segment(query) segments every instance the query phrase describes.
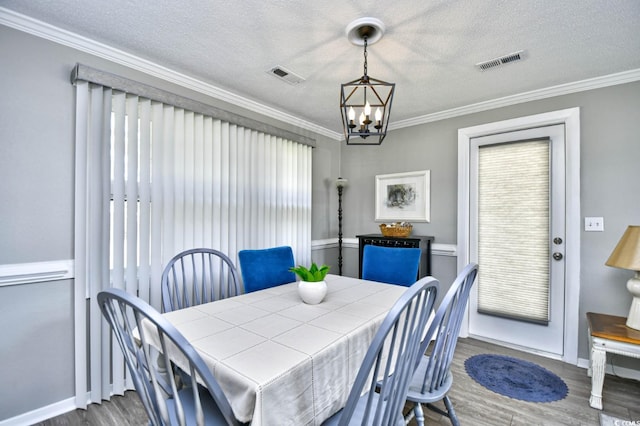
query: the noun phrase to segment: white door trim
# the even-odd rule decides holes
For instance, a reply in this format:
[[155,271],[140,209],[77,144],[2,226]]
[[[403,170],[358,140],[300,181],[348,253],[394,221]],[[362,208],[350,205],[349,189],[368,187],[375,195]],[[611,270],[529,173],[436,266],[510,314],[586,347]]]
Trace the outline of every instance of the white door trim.
[[[563,361],[577,365],[579,321],[580,281],[580,121],[580,108],[572,108],[470,127],[458,130],[458,269],[461,270],[469,261],[470,204],[469,165],[471,138],[555,124],[565,124],[566,174],[566,236],[565,257],[566,261],[565,280],[565,336]],[[468,336],[468,315],[460,335]]]

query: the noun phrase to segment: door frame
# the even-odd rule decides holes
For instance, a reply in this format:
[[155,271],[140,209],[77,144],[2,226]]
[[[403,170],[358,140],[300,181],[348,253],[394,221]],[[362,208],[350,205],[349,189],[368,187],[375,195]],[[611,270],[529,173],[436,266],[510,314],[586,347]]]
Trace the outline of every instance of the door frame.
[[[565,212],[566,194],[565,128],[564,124],[553,125],[500,133],[471,139],[470,150],[470,199],[471,203],[470,240],[469,250],[472,262],[481,263],[483,268],[476,290],[471,293],[469,299],[469,336],[495,343],[525,348],[529,351],[546,354],[549,358],[560,359],[564,353],[565,311],[565,260],[555,261],[550,254],[555,251],[564,252],[566,216]],[[542,185],[548,184],[547,214],[537,219],[547,221],[548,229],[540,243],[544,244],[545,252],[539,260],[548,266],[549,292],[547,302],[548,323],[511,318],[508,313],[504,315],[477,312],[480,299],[479,294],[482,287],[487,266],[480,258],[480,236],[481,210],[480,206],[483,195],[479,194],[481,175],[480,154],[482,148],[498,147],[508,150],[516,149],[530,143],[543,144],[547,152],[540,155],[550,162],[546,166],[546,177],[550,177],[549,181],[538,181]],[[526,175],[525,164],[504,172],[515,176],[520,174],[520,167]],[[561,237],[563,242],[559,245],[551,243],[554,237]],[[505,242],[512,238],[508,235],[502,235]],[[522,226],[527,227],[527,223],[516,220]],[[501,247],[495,254],[502,251],[507,247]],[[525,155],[522,160],[529,162]],[[508,260],[510,254],[504,253]]]
[[[580,282],[580,157],[580,109],[577,107],[463,128],[458,130],[458,195],[457,266],[460,271],[470,260],[470,144],[472,138],[556,124],[564,124],[565,128],[566,195],[565,296],[564,339],[563,361],[577,366],[578,357]],[[469,315],[466,314],[460,336],[468,336]]]

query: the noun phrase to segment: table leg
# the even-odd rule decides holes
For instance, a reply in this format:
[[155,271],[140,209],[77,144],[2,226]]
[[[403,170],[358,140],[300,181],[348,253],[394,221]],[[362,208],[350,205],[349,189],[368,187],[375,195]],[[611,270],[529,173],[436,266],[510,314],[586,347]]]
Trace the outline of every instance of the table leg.
[[[588,365],[587,374],[588,377],[592,377],[592,350],[590,349],[589,352],[589,361]],[[591,335],[591,331],[589,328],[589,335],[588,340],[589,344],[589,348],[593,348],[593,341]]]
[[606,352],[602,349],[593,345],[592,345],[591,349],[590,364],[592,387],[590,401],[590,406],[594,408],[602,410],[603,407],[602,402],[602,392],[604,380],[606,360]]
[[[157,351],[157,356],[156,360],[157,364],[157,373],[168,386],[170,382],[169,374],[173,374],[174,373],[167,368],[163,354]],[[165,389],[161,389],[165,399],[170,396]]]

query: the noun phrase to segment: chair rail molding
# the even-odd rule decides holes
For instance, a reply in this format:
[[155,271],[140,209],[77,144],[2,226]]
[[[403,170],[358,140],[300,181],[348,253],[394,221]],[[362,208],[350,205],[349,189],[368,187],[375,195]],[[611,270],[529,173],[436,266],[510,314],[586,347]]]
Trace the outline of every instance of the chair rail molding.
[[74,278],[75,268],[74,261],[70,259],[64,260],[48,261],[31,263],[11,264],[0,265],[0,287],[7,286],[60,280],[69,279]]
[[[70,279],[75,278],[75,264],[73,259],[66,260],[46,261],[40,262],[0,265],[0,287],[7,286]],[[435,256],[457,256],[457,246],[454,244],[440,244],[434,243],[432,246],[432,254]],[[327,239],[312,240],[312,250],[320,250],[337,247],[337,238],[331,238]],[[358,238],[345,238],[343,241],[343,247],[348,248],[358,248]]]
[[[437,256],[446,256],[457,257],[457,244],[433,243],[431,244],[432,251],[432,255]],[[319,250],[331,248],[336,248],[338,243],[337,238],[331,238],[327,239],[312,240],[312,250]],[[348,248],[359,248],[359,242],[358,238],[343,238],[343,247]]]

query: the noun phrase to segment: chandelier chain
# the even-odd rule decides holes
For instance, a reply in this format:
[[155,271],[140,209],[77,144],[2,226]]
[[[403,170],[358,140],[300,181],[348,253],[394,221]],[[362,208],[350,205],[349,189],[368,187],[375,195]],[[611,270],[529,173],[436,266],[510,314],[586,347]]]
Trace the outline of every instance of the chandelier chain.
[[364,76],[367,76],[367,37],[366,35],[363,37],[364,41]]

